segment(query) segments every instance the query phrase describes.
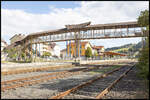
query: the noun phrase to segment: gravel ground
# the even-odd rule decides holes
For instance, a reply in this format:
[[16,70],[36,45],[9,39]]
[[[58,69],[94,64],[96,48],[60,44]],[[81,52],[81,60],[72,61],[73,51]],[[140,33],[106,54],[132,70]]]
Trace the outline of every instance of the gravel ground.
[[[1,92],[1,99],[47,99],[59,93],[60,92],[67,90],[90,79],[102,74],[103,73],[99,73],[98,70],[92,70],[94,71],[86,72],[85,72],[79,75],[74,75],[67,78],[57,79],[52,80],[45,82],[44,82],[34,85],[24,87],[20,87],[15,89],[8,90],[4,92]],[[23,74],[9,75],[7,75],[7,79],[5,76],[5,78],[1,76],[2,79],[4,80],[8,80],[18,78],[24,77],[31,76],[31,74],[27,73]],[[42,71],[44,72],[34,72],[32,73],[36,73],[32,75],[38,75],[42,73],[51,73],[47,71]],[[108,67],[100,67],[99,71],[100,70],[110,68]],[[66,68],[64,69],[60,69],[56,71],[58,71],[70,69],[71,68]],[[80,68],[82,67],[86,67],[84,66],[80,66]],[[105,83],[106,82],[102,83],[105,84]],[[121,93],[120,90],[119,92]],[[133,76],[135,76],[134,74]],[[124,85],[123,86],[124,88]]]
[[37,99],[43,98],[41,99],[46,99],[50,98],[50,97],[55,95],[59,92],[61,92],[69,89],[70,88],[74,87],[76,85],[86,81],[92,77],[95,77],[95,75],[100,75],[100,73],[95,73],[85,72],[79,75],[77,75],[71,76],[67,78],[57,79],[51,80],[47,82],[42,82],[42,83],[31,86],[24,87],[26,88],[21,87],[14,89],[8,90],[4,92],[1,92],[1,98],[4,99],[11,99],[9,98],[14,99],[34,99],[39,98]]
[[[61,68],[56,70],[42,71],[34,72],[24,73],[9,75],[1,75],[1,81],[5,81],[10,80],[17,79],[21,78],[34,76],[42,74],[46,74],[55,72],[66,71],[68,70],[82,68],[93,67],[93,65],[88,65],[90,66],[77,66],[69,68]],[[102,66],[107,67],[108,66],[108,68],[111,66],[106,65],[95,65],[98,66]]]
[[135,66],[128,74],[113,87],[109,93],[105,95],[102,99],[149,99],[149,93],[145,91],[148,89],[149,90],[146,86],[143,80],[140,78],[136,76],[137,70],[137,69]]
[[102,91],[107,87],[119,76],[130,67],[124,67],[122,68],[118,71],[117,71],[106,77],[98,80],[89,85],[85,86],[86,87],[81,88],[75,92],[70,94],[69,95],[64,97],[63,99],[89,99],[89,97],[93,99]]
[[43,71],[35,72],[23,73],[19,74],[7,75],[3,75],[5,76],[1,75],[1,81],[11,80],[16,79],[27,77],[30,77],[38,75],[51,73],[55,72],[59,72],[68,70],[82,68],[86,68],[84,67],[73,67],[75,68],[71,67],[73,68],[62,68],[55,70]]

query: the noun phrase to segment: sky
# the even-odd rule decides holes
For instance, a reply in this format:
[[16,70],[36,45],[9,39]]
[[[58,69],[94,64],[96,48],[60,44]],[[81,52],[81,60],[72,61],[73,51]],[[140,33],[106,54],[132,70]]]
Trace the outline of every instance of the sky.
[[[44,31],[63,28],[68,24],[78,24],[86,22],[91,21],[91,24],[100,24],[111,23],[122,22],[133,21],[137,21],[137,19],[140,14],[140,12],[146,9],[149,9],[149,2],[147,1],[2,1],[1,4],[1,30],[1,38],[2,38],[9,44],[10,44],[10,40],[9,39],[16,34],[20,34],[19,33],[27,35],[31,33]],[[91,40],[87,40],[85,41],[89,41],[92,45],[103,46],[107,48],[124,45],[125,44],[133,43],[137,43],[141,41],[141,38],[122,38],[120,39],[107,39]],[[65,48],[66,42],[57,42],[58,45],[63,49]]]

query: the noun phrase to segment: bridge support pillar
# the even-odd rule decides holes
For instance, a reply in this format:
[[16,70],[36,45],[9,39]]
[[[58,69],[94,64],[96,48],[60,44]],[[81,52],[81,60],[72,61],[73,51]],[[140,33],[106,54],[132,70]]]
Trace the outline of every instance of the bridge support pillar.
[[72,64],[76,65],[80,65],[80,40],[78,39],[78,35],[80,34],[75,34],[75,62]]

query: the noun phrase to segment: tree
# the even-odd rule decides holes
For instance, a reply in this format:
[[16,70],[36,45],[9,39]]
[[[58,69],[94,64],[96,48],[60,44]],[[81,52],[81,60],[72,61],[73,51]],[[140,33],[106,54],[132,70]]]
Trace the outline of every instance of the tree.
[[17,52],[15,48],[13,48],[5,50],[6,53],[8,53],[8,57],[14,60],[16,60],[17,56]]
[[21,52],[21,58],[25,60],[27,59],[25,59],[26,57],[26,56],[24,52]]
[[92,55],[96,58],[98,55],[97,51],[94,51],[94,55]]
[[140,69],[140,73],[142,77],[147,78],[149,77],[149,38],[146,39],[146,44],[144,48],[142,50],[139,56],[138,62],[139,60],[138,67]]
[[149,25],[149,11],[147,10],[143,10],[145,11],[141,11],[140,16],[138,18],[138,24],[143,27],[148,27]]
[[86,51],[85,52],[85,56],[88,58],[92,56],[92,51],[90,47],[87,47]]
[[[146,37],[145,42],[146,40],[146,46],[145,44],[141,51],[139,55],[138,62],[139,60],[137,67],[138,65],[138,67],[140,70],[140,75],[145,78],[149,79],[149,37]],[[141,11],[141,13],[139,17],[138,18],[138,22],[141,26],[148,27],[149,27],[149,14],[148,10],[144,10],[146,11]]]
[[49,52],[44,52],[42,56],[43,57],[47,57],[51,56],[51,53]]

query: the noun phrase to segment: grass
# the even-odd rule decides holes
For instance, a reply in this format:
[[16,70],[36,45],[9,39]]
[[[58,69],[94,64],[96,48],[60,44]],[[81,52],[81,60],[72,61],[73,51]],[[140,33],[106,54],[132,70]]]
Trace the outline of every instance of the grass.
[[103,69],[98,69],[94,71],[91,71],[91,74],[99,73],[103,74],[116,68],[118,68],[122,66],[123,65],[114,65],[112,66],[107,68],[107,67]]
[[73,60],[46,60],[48,61],[40,59],[36,59],[31,62],[32,61],[1,61],[1,63],[7,63],[11,62],[16,63],[26,63],[39,62],[73,62]]
[[9,62],[20,63],[31,63],[31,61],[11,61]]
[[1,61],[1,63],[8,63],[8,61]]
[[112,52],[124,51],[128,51],[129,48],[122,48],[120,49],[112,50]]

